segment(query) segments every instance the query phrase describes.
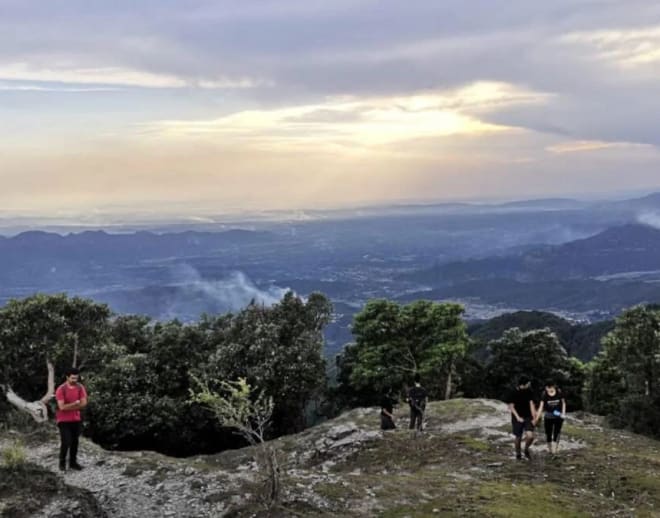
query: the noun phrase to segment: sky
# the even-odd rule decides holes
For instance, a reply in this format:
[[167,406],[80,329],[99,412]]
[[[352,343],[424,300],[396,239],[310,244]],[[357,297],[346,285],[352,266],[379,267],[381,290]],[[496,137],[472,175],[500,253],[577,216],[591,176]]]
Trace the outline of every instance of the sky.
[[341,207],[386,203],[580,196],[660,189],[660,1],[556,0],[547,3],[524,0],[297,0],[105,0],[0,0],[0,206],[5,212],[57,214],[91,211],[218,212]]

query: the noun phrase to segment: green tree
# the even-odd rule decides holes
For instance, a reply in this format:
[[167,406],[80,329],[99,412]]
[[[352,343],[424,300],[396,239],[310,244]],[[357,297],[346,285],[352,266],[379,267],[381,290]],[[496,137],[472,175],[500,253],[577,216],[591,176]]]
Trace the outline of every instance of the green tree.
[[603,340],[603,352],[589,366],[586,397],[590,410],[608,415],[610,421],[613,425],[627,428],[639,433],[655,436],[659,436],[658,427],[660,423],[660,390],[659,386],[660,366],[660,309],[656,306],[637,306],[627,310],[617,319],[615,328]]
[[94,395],[88,408],[88,431],[93,439],[106,447],[123,449],[150,448],[172,455],[186,455],[204,451],[217,451],[218,436],[222,435],[212,419],[199,408],[182,404],[188,399],[191,383],[189,372],[204,364],[215,349],[209,342],[207,332],[203,326],[194,323],[185,325],[178,321],[160,322],[153,325],[142,317],[128,316],[115,319],[111,325],[111,333],[116,341],[114,357],[88,376],[88,387]]
[[636,306],[626,311],[617,319],[615,329],[606,336],[603,342],[608,359],[620,368],[625,380],[627,391],[636,394],[644,394],[652,399],[658,396],[658,382],[660,375],[660,310],[642,306]]
[[623,374],[621,370],[604,351],[596,356],[586,367],[586,376],[583,399],[585,408],[590,412],[601,415],[610,416],[618,414],[621,398],[626,392],[625,382]]
[[0,361],[2,376],[17,392],[30,401],[42,396],[44,392],[45,368],[47,359],[54,364],[56,374],[60,374],[65,368],[74,365],[86,370],[97,368],[108,358],[110,309],[105,305],[77,297],[70,298],[65,295],[47,295],[39,294],[20,300],[12,300],[0,309]]
[[457,363],[465,354],[468,341],[465,325],[461,318],[464,309],[460,305],[420,300],[404,306],[385,300],[372,300],[355,316],[353,328],[356,344],[349,345],[338,359],[340,392],[344,394],[352,392],[363,395],[358,404],[375,404],[384,393],[401,391],[415,374],[421,374],[424,383],[433,395],[449,397]]
[[309,403],[321,396],[325,387],[325,369],[323,328],[331,318],[332,308],[327,298],[320,294],[311,294],[306,302],[289,291],[280,302],[270,307],[252,304],[237,314],[217,325],[207,321],[205,325],[209,330],[209,341],[217,347],[207,363],[200,369],[214,379],[232,379],[245,378],[250,385],[259,386],[266,395],[273,398],[275,405],[273,416],[273,433],[278,434],[299,431],[306,425],[306,410]]
[[533,389],[540,392],[547,380],[552,380],[562,388],[567,396],[567,402],[572,410],[581,408],[582,400],[582,386],[584,379],[584,368],[579,360],[569,357],[554,333],[548,329],[535,330],[524,332],[517,328],[506,330],[499,340],[492,341],[489,345],[492,356],[487,366],[487,378],[491,396],[502,399],[513,386],[521,375],[526,375],[531,379]]

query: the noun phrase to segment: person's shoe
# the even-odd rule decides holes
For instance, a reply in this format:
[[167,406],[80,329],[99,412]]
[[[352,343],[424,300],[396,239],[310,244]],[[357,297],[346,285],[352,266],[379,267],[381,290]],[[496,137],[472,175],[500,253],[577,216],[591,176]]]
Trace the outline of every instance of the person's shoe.
[[528,447],[524,449],[524,454],[527,459],[530,460],[531,460],[531,455]]
[[71,469],[79,471],[83,469],[83,467],[79,464],[77,462],[73,462],[69,464]]
[[61,462],[59,464],[59,470],[63,472],[66,471],[66,467],[65,463]]
[[518,460],[522,460],[522,456],[521,453],[516,453],[516,459]]

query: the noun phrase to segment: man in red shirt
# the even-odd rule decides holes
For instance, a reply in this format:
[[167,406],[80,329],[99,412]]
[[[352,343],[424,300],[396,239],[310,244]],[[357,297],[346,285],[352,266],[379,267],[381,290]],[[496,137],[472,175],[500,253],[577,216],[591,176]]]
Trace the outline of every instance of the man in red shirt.
[[79,383],[79,371],[75,368],[70,368],[65,372],[66,381],[57,388],[55,395],[57,402],[56,420],[60,433],[61,441],[59,461],[59,469],[65,472],[67,452],[69,455],[69,468],[76,470],[83,469],[77,462],[77,454],[79,439],[81,432],[81,410],[87,406],[87,394],[83,385]]

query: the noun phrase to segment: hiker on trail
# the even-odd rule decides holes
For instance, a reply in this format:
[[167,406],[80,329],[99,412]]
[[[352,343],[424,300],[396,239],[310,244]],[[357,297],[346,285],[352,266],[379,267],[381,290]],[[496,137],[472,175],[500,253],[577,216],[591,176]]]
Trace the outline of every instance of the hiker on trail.
[[542,414],[543,416],[548,450],[550,454],[556,454],[558,449],[558,442],[561,430],[566,414],[566,401],[562,392],[556,386],[554,382],[548,381],[545,385],[535,422],[536,425]]
[[78,445],[82,427],[80,410],[87,406],[87,393],[83,385],[79,383],[79,371],[75,368],[69,368],[65,373],[66,381],[57,388],[55,395],[57,403],[56,420],[60,433],[61,442],[59,460],[59,469],[65,472],[67,453],[69,457],[69,469],[81,470],[82,466],[77,461]]
[[389,392],[388,394],[384,395],[381,404],[381,411],[380,415],[381,421],[381,430],[391,430],[397,428],[394,420],[393,409],[394,402]]
[[409,429],[421,431],[423,427],[423,419],[428,396],[427,392],[421,385],[419,373],[414,376],[414,386],[408,391],[408,402],[410,406],[410,422]]
[[515,450],[517,459],[522,459],[521,446],[523,435],[525,436],[525,443],[524,454],[527,459],[531,458],[529,449],[534,440],[534,420],[536,416],[536,412],[533,395],[530,387],[531,383],[528,377],[522,375],[519,380],[516,389],[510,393],[506,400],[512,417],[512,428],[515,439]]

